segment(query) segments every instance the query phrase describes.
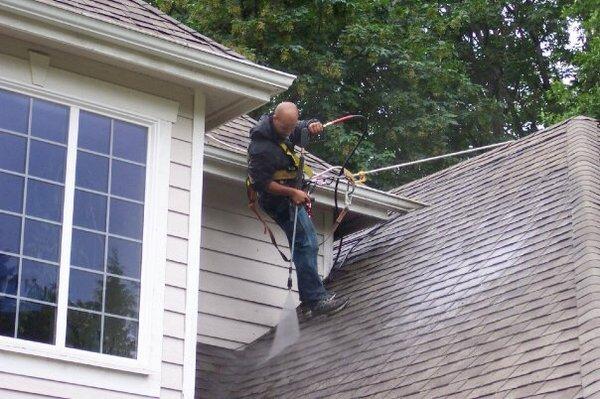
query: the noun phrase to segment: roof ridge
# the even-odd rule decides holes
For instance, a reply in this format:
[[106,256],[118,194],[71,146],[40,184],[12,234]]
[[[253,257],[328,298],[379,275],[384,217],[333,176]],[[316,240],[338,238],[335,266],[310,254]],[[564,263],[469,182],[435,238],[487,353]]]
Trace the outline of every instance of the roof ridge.
[[[486,158],[494,157],[500,155],[505,151],[509,149],[515,149],[516,146],[523,146],[529,144],[532,140],[536,139],[545,134],[550,134],[558,128],[569,123],[574,118],[570,118],[517,139],[514,141],[507,141],[507,145],[497,148],[492,149],[482,154],[472,157],[436,172],[392,189],[388,192],[396,193],[425,183],[442,175],[455,172],[460,169],[469,167],[474,163],[482,161]],[[537,145],[547,140],[545,140],[532,144]],[[564,132],[558,132],[558,134],[564,134]],[[553,137],[547,138],[552,140]]]
[[600,128],[592,124],[598,120],[585,117],[575,117],[570,119],[567,128],[567,155],[569,183],[568,190],[571,200],[572,250],[571,258],[574,265],[574,279],[576,286],[577,308],[581,364],[582,388],[585,397],[597,395],[600,389],[597,385],[597,374],[600,369],[600,361],[598,357],[600,350],[600,314],[596,311],[600,298],[600,277],[597,266],[600,262],[600,228],[598,224],[600,216]]

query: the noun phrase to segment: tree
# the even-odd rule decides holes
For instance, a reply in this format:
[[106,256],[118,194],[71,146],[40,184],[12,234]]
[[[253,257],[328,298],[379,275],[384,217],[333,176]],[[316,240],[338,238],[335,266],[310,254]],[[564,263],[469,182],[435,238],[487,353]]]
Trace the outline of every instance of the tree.
[[597,30],[600,25],[600,5],[597,0],[578,0],[565,9],[565,15],[570,20],[572,25],[580,28],[578,32],[578,41],[582,44],[571,49],[574,71],[567,81],[558,80],[553,82],[551,88],[546,94],[547,102],[552,105],[544,111],[544,122],[549,123],[556,123],[566,118],[578,115],[585,115],[600,119],[600,37]]
[[[297,1],[225,0],[153,0],[154,4],[197,30],[234,49],[253,61],[296,74],[298,78],[290,89],[253,114],[258,115],[284,99],[296,102],[304,115],[329,120],[345,113],[361,113],[369,119],[370,134],[353,159],[351,170],[366,169],[433,156],[521,136],[536,130],[546,103],[544,95],[563,72],[556,66],[557,58],[569,56],[561,52],[566,42],[566,18],[561,18],[561,12],[570,0],[529,0],[492,2],[481,0],[452,1],[408,0],[402,2],[390,0],[301,0]],[[309,149],[333,164],[340,164],[357,139],[350,128],[333,128],[324,140]],[[371,184],[379,187],[390,188],[453,164],[461,159],[448,159],[378,176]]]

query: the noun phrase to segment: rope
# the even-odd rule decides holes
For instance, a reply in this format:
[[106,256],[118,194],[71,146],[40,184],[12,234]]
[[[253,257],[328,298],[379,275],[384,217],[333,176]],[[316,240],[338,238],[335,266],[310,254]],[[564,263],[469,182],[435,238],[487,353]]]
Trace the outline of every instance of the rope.
[[247,151],[234,146],[219,139],[218,139],[208,132],[205,136],[226,147],[240,154],[246,155]]
[[399,164],[388,166],[367,171],[360,171],[352,176],[359,177],[364,176],[369,174],[373,174],[381,172],[422,163],[435,160],[469,153],[497,147],[506,145],[516,140],[511,140],[503,142],[494,144],[462,151],[457,152],[423,159]]

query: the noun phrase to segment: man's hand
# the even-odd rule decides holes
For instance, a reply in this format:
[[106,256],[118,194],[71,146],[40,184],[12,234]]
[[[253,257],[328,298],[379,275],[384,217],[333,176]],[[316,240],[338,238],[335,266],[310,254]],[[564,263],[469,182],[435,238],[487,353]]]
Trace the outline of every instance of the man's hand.
[[299,205],[310,202],[310,198],[307,193],[301,190],[295,189],[293,189],[295,190],[291,193],[290,198],[295,205]]
[[309,132],[313,135],[317,135],[322,133],[323,131],[323,127],[322,123],[317,121],[310,124],[308,127]]
[[291,187],[283,185],[275,181],[270,181],[266,188],[269,193],[276,195],[287,196],[295,205],[299,205],[310,202],[310,198],[307,193],[301,190]]

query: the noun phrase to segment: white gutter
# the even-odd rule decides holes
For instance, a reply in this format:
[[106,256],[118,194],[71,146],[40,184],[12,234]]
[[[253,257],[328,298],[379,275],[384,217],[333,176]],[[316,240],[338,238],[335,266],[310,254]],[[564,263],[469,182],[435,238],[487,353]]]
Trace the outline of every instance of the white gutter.
[[[427,206],[427,204],[387,192],[364,186],[357,186],[354,192],[351,208],[352,212],[373,217],[382,220],[387,220],[389,211],[404,213],[413,210],[420,209]],[[235,181],[241,183],[245,182],[247,171],[247,164],[246,157],[231,151],[208,145],[205,147],[204,162],[204,172],[222,178]],[[329,207],[334,207],[334,188],[319,186],[315,191],[314,196],[317,204]],[[338,204],[344,207],[344,197],[343,192],[338,192]]]
[[[0,26],[29,36],[33,35],[68,46],[72,50],[76,49],[135,64],[153,70],[163,76],[168,76],[207,86],[266,101],[272,95],[285,91],[292,83],[296,76],[223,54],[219,54],[197,47],[192,47],[160,38],[131,28],[127,28],[73,11],[64,9],[38,1],[26,0],[0,0]],[[233,78],[238,85],[230,84]],[[205,73],[198,73],[198,69]]]

